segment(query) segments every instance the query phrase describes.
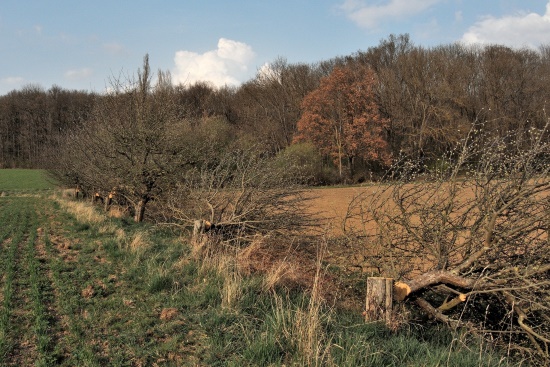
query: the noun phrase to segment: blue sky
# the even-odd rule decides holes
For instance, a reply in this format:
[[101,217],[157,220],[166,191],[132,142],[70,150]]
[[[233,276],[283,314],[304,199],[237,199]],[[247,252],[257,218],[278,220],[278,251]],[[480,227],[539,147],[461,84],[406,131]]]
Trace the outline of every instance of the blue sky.
[[550,1],[544,0],[227,0],[108,0],[81,1],[75,0],[0,0],[0,95],[30,84],[49,89],[53,84],[63,88],[103,92],[110,84],[110,79],[124,79],[135,74],[142,63],[143,56],[148,52],[152,69],[171,72],[174,83],[192,83],[198,80],[206,80],[216,85],[236,85],[251,78],[265,65],[279,57],[285,58],[291,63],[300,62],[311,63],[368,49],[391,34],[409,33],[414,44],[428,47],[456,42],[505,44],[514,47],[537,47],[541,44],[550,44]]

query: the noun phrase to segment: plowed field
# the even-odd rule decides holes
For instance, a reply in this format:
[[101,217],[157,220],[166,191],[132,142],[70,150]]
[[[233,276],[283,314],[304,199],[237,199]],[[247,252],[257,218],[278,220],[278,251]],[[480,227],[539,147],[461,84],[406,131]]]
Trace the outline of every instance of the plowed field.
[[372,192],[375,188],[364,186],[359,186],[355,187],[347,187],[329,188],[313,189],[308,194],[311,199],[308,203],[309,210],[320,218],[319,224],[320,228],[328,230],[330,233],[337,234],[341,232],[343,223],[352,200],[360,194]]

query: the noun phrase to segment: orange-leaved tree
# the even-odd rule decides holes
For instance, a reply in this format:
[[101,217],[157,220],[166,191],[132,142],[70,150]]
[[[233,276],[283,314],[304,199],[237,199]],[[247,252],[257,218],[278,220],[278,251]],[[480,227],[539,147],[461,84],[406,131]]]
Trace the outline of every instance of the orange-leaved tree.
[[389,121],[381,117],[373,88],[377,82],[375,72],[369,67],[358,64],[335,68],[328,77],[322,79],[318,88],[307,95],[302,102],[302,115],[297,124],[298,133],[293,141],[311,141],[319,150],[323,154],[332,158],[339,168],[339,174],[342,179],[343,164],[347,165],[352,174],[354,159],[361,159],[368,163],[389,164],[391,160],[387,142],[384,136],[385,130],[389,125]]

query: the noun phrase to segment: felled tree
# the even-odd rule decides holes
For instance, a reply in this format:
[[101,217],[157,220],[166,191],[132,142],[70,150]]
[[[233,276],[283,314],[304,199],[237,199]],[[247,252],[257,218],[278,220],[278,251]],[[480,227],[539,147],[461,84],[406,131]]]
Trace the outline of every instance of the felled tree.
[[340,178],[343,174],[343,165],[346,164],[351,172],[355,158],[360,158],[367,162],[389,164],[390,156],[387,143],[384,137],[385,129],[388,125],[388,121],[380,116],[379,109],[373,90],[376,80],[376,76],[370,68],[360,65],[350,65],[345,67],[336,67],[330,75],[322,80],[319,87],[304,98],[302,105],[303,114],[297,124],[298,132],[294,141],[311,141],[323,155],[330,156],[339,168]]
[[242,149],[236,145],[227,147],[216,156],[211,155],[199,166],[181,173],[181,178],[170,195],[167,208],[171,216],[185,226],[192,225],[196,219],[205,219],[214,224],[223,235],[218,238],[230,243],[250,243],[257,235],[268,236],[293,236],[302,235],[304,228],[312,225],[312,215],[305,210],[306,199],[303,193],[303,188],[296,183],[301,181],[298,177],[290,177],[282,172],[285,168],[276,165],[274,160],[268,157],[255,147]]
[[404,162],[396,169],[400,175],[398,180],[392,180],[373,193],[365,193],[356,199],[349,211],[347,233],[351,242],[361,247],[370,266],[378,268],[382,274],[399,279],[396,288],[397,299],[413,302],[434,318],[454,326],[464,326],[490,336],[519,351],[528,351],[536,355],[535,360],[550,361],[550,234],[550,141],[548,126],[543,129],[531,129],[526,133],[513,131],[503,138],[490,138],[483,133],[483,129],[473,128],[466,140],[440,162],[432,172],[418,176],[414,162]]

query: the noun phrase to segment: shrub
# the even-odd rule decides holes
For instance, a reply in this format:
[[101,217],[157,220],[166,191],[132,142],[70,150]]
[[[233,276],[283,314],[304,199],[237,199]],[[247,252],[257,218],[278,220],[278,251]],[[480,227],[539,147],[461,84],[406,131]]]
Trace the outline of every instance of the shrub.
[[323,163],[323,158],[314,145],[308,142],[292,144],[277,155],[275,162],[275,166],[288,177],[293,177],[297,178],[299,183],[307,185],[325,185],[335,183],[337,178],[337,172],[331,163],[327,164]]

